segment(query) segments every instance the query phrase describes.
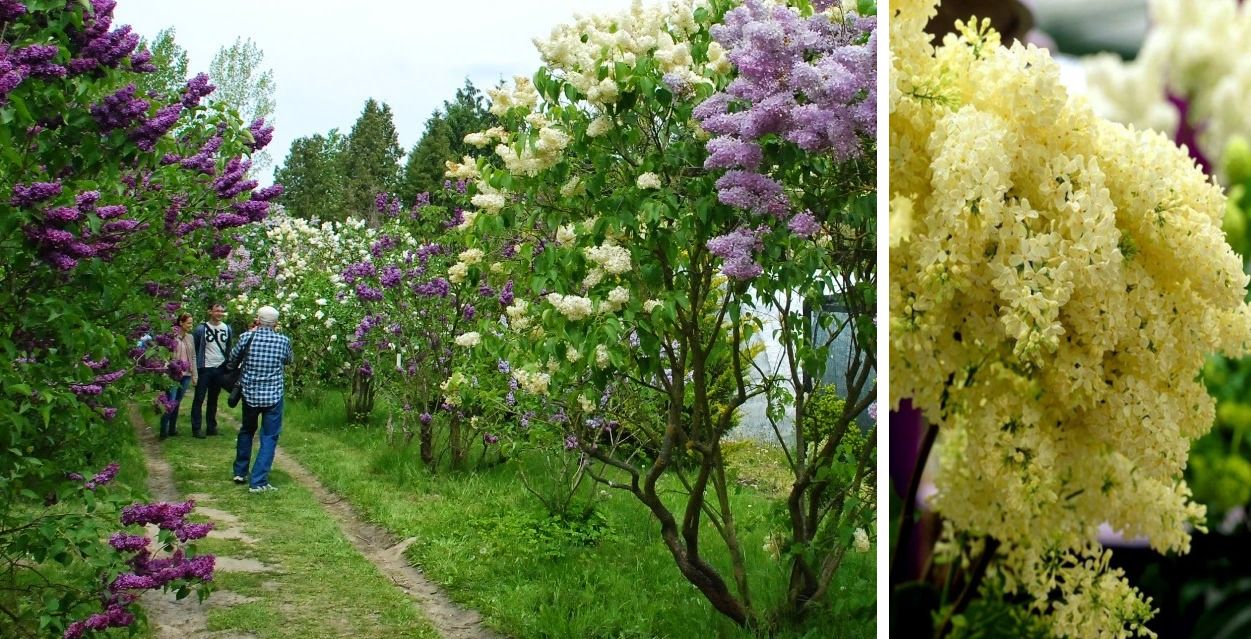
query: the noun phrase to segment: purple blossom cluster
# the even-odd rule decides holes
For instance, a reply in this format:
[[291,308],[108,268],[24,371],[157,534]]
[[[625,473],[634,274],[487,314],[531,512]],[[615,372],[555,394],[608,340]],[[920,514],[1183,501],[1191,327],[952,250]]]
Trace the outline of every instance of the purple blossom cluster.
[[211,84],[209,76],[205,73],[200,73],[187,82],[182,92],[181,105],[186,108],[191,109],[198,105],[201,99],[212,93],[217,87]]
[[120,465],[116,462],[112,462],[86,482],[84,486],[86,489],[94,491],[99,487],[110,483],[117,475],[120,469]]
[[[722,92],[712,95],[693,111],[703,128],[715,136],[707,144],[706,170],[728,169],[716,182],[719,200],[730,207],[783,220],[789,217],[788,230],[799,237],[810,237],[820,229],[820,222],[809,210],[792,216],[792,207],[779,181],[759,171],[763,160],[762,137],[775,135],[810,153],[819,153],[839,162],[861,156],[876,132],[876,18],[854,16],[837,22],[822,12],[806,18],[790,7],[751,0],[726,14],[723,24],[712,27],[712,35],[726,50],[739,75]],[[763,247],[759,241],[747,239],[756,232],[739,230],[709,242],[709,248],[727,259],[723,272],[737,279],[751,279],[763,271],[751,256]],[[828,0],[814,3],[819,12],[833,3]]]
[[169,414],[179,409],[179,404],[174,400],[170,399],[166,393],[162,392],[156,396],[155,401],[156,405],[164,414]]
[[257,186],[257,182],[253,180],[242,180],[251,166],[251,161],[233,157],[227,164],[221,176],[214,180],[213,187],[220,198],[229,199],[245,191],[249,191]]
[[444,278],[440,277],[436,277],[427,282],[415,284],[413,287],[413,292],[419,295],[430,297],[447,297],[450,293],[450,283]]
[[[64,77],[68,74],[66,67],[51,61],[61,52],[57,46],[37,44],[11,50],[7,44],[0,43],[0,106],[8,103],[8,96],[28,77],[38,77],[43,78]],[[15,6],[25,8],[19,3],[0,2],[0,15],[12,12],[11,8]],[[4,25],[4,19],[0,17],[0,26]]]
[[211,176],[215,174],[216,170],[215,156],[223,142],[223,138],[219,135],[210,138],[199,148],[195,154],[180,160],[180,165],[184,168],[206,175]]
[[348,265],[340,274],[346,284],[354,284],[359,278],[370,277],[377,275],[376,267],[370,262],[359,262]]
[[384,234],[379,239],[372,243],[369,250],[374,257],[381,257],[384,252],[399,245],[399,239],[393,236]]
[[359,282],[356,286],[355,291],[358,299],[365,302],[380,301],[385,297],[381,290],[373,288],[364,282]]
[[390,217],[394,217],[398,216],[402,208],[402,204],[399,198],[384,192],[378,192],[375,197],[375,207],[378,212]]
[[515,298],[514,293],[513,282],[510,278],[501,289],[499,293],[498,299],[501,305],[506,307],[512,305]]
[[755,229],[739,228],[730,233],[708,240],[707,247],[710,252],[724,260],[723,272],[729,277],[740,280],[749,280],[763,273],[763,267],[754,261],[754,254],[763,248],[763,238],[768,232],[767,227],[762,226]]
[[274,128],[265,124],[264,118],[258,118],[249,125],[249,131],[254,141],[248,143],[248,147],[254,152],[262,149],[268,145],[272,140]]
[[251,200],[258,201],[268,202],[279,196],[284,192],[285,188],[282,184],[275,184],[255,191],[251,195]]
[[[126,609],[138,599],[137,590],[157,590],[179,581],[212,581],[216,560],[211,554],[189,558],[182,547],[177,547],[167,558],[154,558],[149,549],[151,541],[148,537],[119,531],[109,537],[108,542],[118,552],[135,553],[127,561],[131,571],[119,574],[111,580],[102,596],[104,611],[74,622],[68,626],[63,636],[68,639],[77,639],[90,630],[100,631],[112,627],[123,627],[134,623],[134,616]],[[174,534],[181,543],[205,537],[212,528],[211,523],[191,523],[184,520],[194,507],[194,501],[180,503],[136,503],[123,508],[120,519],[123,525],[155,525]],[[88,488],[106,483],[117,473],[117,464],[111,464],[88,482]]]
[[446,249],[440,244],[436,243],[427,243],[417,249],[416,255],[421,265],[426,266],[431,256],[445,253]]
[[59,180],[52,182],[36,182],[28,184],[14,184],[10,203],[13,207],[22,208],[54,197],[61,194],[63,188]]
[[136,96],[137,89],[135,84],[131,83],[104,98],[98,103],[90,107],[89,111],[102,131],[106,132],[117,129],[125,129],[145,115],[149,106],[148,102]]
[[73,622],[68,626],[63,635],[63,639],[79,639],[87,630],[102,631],[112,627],[127,627],[134,623],[135,619],[134,615],[125,608],[126,604],[119,601],[107,607],[104,612],[94,614],[86,619]]
[[84,355],[81,362],[91,370],[99,370],[108,366],[109,361],[107,357],[103,358],[99,361],[91,359],[90,355]]
[[392,265],[387,265],[383,270],[380,276],[380,283],[385,288],[393,288],[400,284],[403,278],[403,272],[399,267]]
[[26,8],[23,2],[19,0],[0,0],[0,21],[12,21],[26,13]]
[[[113,0],[91,0],[92,11],[84,13],[83,20],[84,29],[75,35],[74,41],[78,46],[76,57],[69,62],[70,71],[76,74],[84,73],[98,67],[117,67],[124,58],[131,55],[138,43],[139,37],[128,24],[111,31],[113,11],[117,3]],[[132,71],[143,71],[132,64]],[[141,58],[141,63],[148,62]]]

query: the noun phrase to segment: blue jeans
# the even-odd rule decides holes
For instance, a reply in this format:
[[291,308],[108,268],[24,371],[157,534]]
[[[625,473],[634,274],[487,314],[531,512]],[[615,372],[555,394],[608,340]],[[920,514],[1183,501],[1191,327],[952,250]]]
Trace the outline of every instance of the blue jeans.
[[[163,414],[161,418],[159,434],[162,436],[176,435],[176,426],[179,409],[175,407],[174,411]],[[167,397],[178,406],[190,385],[191,377],[187,375],[182,377],[180,383],[167,391]]]
[[249,478],[249,485],[254,488],[268,484],[268,475],[272,466],[277,442],[282,428],[283,400],[279,399],[277,403],[268,407],[253,407],[244,402],[243,419],[237,439],[237,453],[234,465],[234,475],[247,477],[249,463],[251,455],[253,437],[257,430],[259,420],[260,432],[259,450]]
[[216,416],[221,388],[220,376],[224,365],[220,365],[216,367],[202,368],[198,369],[198,383],[195,389],[191,410],[191,425],[193,433],[199,434],[201,427],[201,408],[207,395],[208,404],[203,411],[203,416],[207,426],[207,434],[212,435],[217,434],[218,428]]

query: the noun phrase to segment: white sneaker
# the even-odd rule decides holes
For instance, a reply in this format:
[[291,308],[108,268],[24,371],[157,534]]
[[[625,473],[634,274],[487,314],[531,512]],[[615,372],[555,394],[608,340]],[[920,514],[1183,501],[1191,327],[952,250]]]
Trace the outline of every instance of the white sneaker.
[[232,481],[236,484],[247,484],[247,479],[240,475],[234,476]]
[[270,484],[266,484],[248,489],[252,493],[277,492],[279,490],[276,487]]

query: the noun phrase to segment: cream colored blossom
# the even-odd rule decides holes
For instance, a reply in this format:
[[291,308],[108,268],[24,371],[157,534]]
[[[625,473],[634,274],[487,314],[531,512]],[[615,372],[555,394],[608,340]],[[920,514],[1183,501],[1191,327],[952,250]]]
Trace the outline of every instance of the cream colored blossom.
[[933,0],[892,2],[889,137],[892,216],[907,214],[906,234],[892,230],[889,279],[891,403],[909,398],[938,429],[935,509],[965,538],[993,537],[1002,543],[995,566],[1011,593],[1027,597],[1057,636],[1128,636],[1151,610],[1103,558],[1095,539],[1103,522],[1129,537],[1144,537],[1157,551],[1187,551],[1190,526],[1203,527],[1203,512],[1182,479],[1190,443],[1210,428],[1214,404],[1197,377],[1208,352],[1245,353],[1251,333],[1242,261],[1226,245],[1220,227],[1225,204],[1221,190],[1196,169],[1186,153],[1159,134],[1137,131],[1097,118],[1087,102],[1068,97],[1050,55],[1031,46],[1002,47],[995,33],[966,29],[934,48],[923,28],[933,11]]
[[484,254],[481,249],[471,248],[472,249],[467,249],[458,254],[458,260],[468,265],[473,265],[481,262]]
[[481,335],[477,332],[468,332],[458,336],[454,340],[455,344],[462,347],[471,348],[481,343]]
[[585,185],[580,176],[575,175],[568,180],[560,189],[561,196],[568,198],[577,196],[585,193]]
[[542,372],[534,372],[522,369],[513,369],[512,374],[513,378],[516,379],[519,385],[525,392],[537,395],[546,395],[548,391],[548,387],[550,380],[550,374]]
[[446,169],[445,176],[454,179],[477,179],[480,175],[475,160],[469,156],[464,156],[461,163],[457,163],[450,160],[445,162]]
[[461,283],[466,279],[468,272],[468,265],[462,262],[457,262],[448,268],[448,278],[451,283]]
[[1198,143],[1203,154],[1221,167],[1227,141],[1236,136],[1251,137],[1251,114],[1246,107],[1246,97],[1251,91],[1251,9],[1231,0],[1206,0],[1198,2],[1179,0],[1149,0],[1151,26],[1139,52],[1132,61],[1124,62],[1111,54],[1092,56],[1083,61],[1086,73],[1086,89],[1092,103],[1100,114],[1120,122],[1157,130],[1171,136],[1178,128],[1181,116],[1176,105],[1168,100],[1169,94],[1185,98],[1189,123],[1199,130]]
[[867,534],[863,528],[857,528],[854,532],[853,546],[856,551],[862,553],[868,553],[871,549],[871,543]]
[[649,299],[643,303],[643,309],[645,313],[650,313],[657,308],[663,306],[663,302],[655,299]]
[[604,245],[596,247],[587,247],[582,251],[588,260],[597,265],[609,274],[618,275],[630,271],[631,267],[630,250],[607,241]]
[[587,135],[592,138],[599,137],[613,128],[613,120],[607,116],[601,115],[593,120],[588,126],[587,131]]
[[465,210],[462,215],[462,222],[455,227],[457,230],[461,231],[466,230],[473,226],[473,224],[478,214],[477,210]]
[[593,310],[593,306],[590,299],[583,297],[571,295],[564,295],[557,293],[550,293],[546,298],[549,303],[559,312],[568,319],[574,321],[584,319],[592,314]]
[[645,172],[637,177],[636,184],[640,189],[659,189],[662,185],[661,180],[657,174],[650,172]]
[[557,230],[556,237],[555,239],[557,244],[563,246],[568,246],[572,244],[576,241],[576,236],[573,225],[562,225]]

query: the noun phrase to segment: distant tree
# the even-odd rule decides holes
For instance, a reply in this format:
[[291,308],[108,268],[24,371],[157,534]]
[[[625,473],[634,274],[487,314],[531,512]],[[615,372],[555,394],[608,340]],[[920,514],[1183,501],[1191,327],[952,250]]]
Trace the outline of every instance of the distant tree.
[[366,103],[362,113],[353,126],[347,138],[343,156],[343,168],[346,179],[346,204],[350,215],[359,215],[376,221],[374,206],[376,194],[383,191],[393,191],[399,183],[399,162],[404,152],[400,146],[390,107],[371,98]]
[[496,118],[489,113],[485,98],[467,78],[464,86],[457,91],[453,100],[444,102],[441,108],[434,110],[426,124],[426,129],[409,154],[401,179],[398,194],[406,205],[411,205],[417,194],[423,192],[437,193],[444,181],[445,162],[450,159],[458,159],[474,150],[463,141],[465,135],[486,129],[497,124]]
[[[272,70],[262,69],[263,51],[250,39],[237,38],[233,45],[219,49],[211,62],[209,71],[210,79],[217,89],[210,97],[210,103],[223,103],[234,108],[246,123],[263,118],[269,125],[273,126],[273,115],[276,104],[274,96],[276,87]],[[253,171],[261,170],[272,164],[272,159],[267,152],[253,156]]]
[[171,27],[160,31],[153,40],[141,39],[138,46],[151,52],[152,56],[151,62],[158,71],[140,75],[136,79],[136,85],[142,94],[155,93],[167,98],[178,94],[184,86],[188,77],[189,58],[187,52],[175,40],[175,29]]
[[277,168],[274,175],[275,182],[283,184],[285,189],[279,201],[291,215],[298,217],[341,221],[347,218],[347,209],[345,204],[346,182],[343,170],[344,150],[347,138],[333,128],[327,135],[315,135],[296,139],[292,144],[283,165]]

